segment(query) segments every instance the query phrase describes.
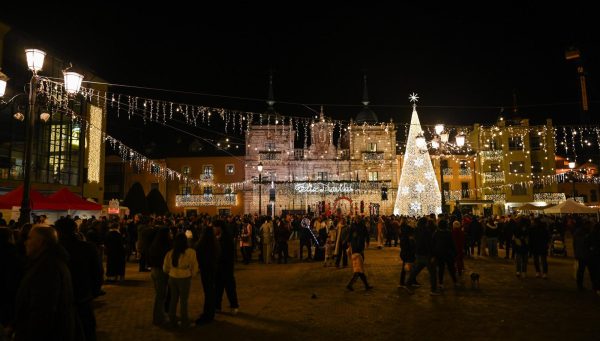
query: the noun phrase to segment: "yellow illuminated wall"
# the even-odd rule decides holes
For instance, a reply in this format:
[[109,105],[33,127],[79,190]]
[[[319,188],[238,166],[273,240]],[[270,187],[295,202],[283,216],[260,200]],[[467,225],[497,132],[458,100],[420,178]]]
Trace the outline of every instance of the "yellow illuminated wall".
[[100,181],[102,141],[102,132],[103,114],[102,109],[94,105],[90,105],[90,116],[89,120],[90,124],[90,128],[88,134],[88,160],[87,164],[88,172],[88,182],[92,183],[96,183]]

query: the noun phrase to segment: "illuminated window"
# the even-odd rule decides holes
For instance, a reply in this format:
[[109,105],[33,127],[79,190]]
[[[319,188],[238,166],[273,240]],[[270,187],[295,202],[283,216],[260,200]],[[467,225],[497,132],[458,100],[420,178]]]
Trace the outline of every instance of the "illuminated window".
[[328,179],[328,172],[317,172],[317,179],[323,181],[327,181]]
[[190,175],[191,171],[191,167],[189,166],[183,166],[182,169],[182,174],[185,175]]
[[229,175],[233,175],[235,172],[235,166],[232,164],[227,164],[226,167],[226,174]]
[[536,132],[532,132],[529,135],[530,150],[540,150],[542,145],[541,138],[541,136]]
[[211,165],[204,165],[203,168],[203,175],[208,177],[212,177],[213,175],[213,166]]
[[470,197],[469,190],[469,182],[461,182],[461,190],[462,198],[468,198]]
[[514,184],[512,188],[512,195],[527,195],[527,191],[526,187],[520,184]]
[[368,151],[372,152],[376,152],[377,150],[377,143],[368,143]]
[[524,173],[525,171],[524,165],[523,161],[515,161],[510,164],[510,173]]
[[378,172],[368,172],[368,181],[378,181]]
[[187,185],[180,185],[179,188],[179,193],[182,195],[188,195],[192,194],[191,187]]
[[265,145],[265,150],[270,151],[274,151],[276,148],[276,146],[275,142],[266,142]]
[[509,150],[519,150],[523,149],[523,140],[521,136],[514,136],[509,138]]

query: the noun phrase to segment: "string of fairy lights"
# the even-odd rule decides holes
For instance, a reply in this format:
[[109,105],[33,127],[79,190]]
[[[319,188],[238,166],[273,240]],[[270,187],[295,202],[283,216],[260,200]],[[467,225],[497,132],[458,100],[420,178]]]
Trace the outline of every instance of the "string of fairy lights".
[[[319,122],[318,117],[287,116],[276,113],[270,114],[196,105],[107,92],[81,86],[79,94],[90,103],[105,109],[112,108],[117,118],[125,114],[130,120],[135,117],[141,119],[144,123],[153,122],[173,128],[168,122],[182,123],[192,127],[211,127],[211,123],[219,120],[224,129],[225,134],[234,134],[245,135],[256,125],[269,129],[287,131],[304,144],[304,149],[308,149],[308,137],[315,124]],[[514,152],[523,152],[525,158],[529,158],[530,151],[526,149],[526,140],[539,144],[536,148],[546,154],[550,151],[559,152],[577,159],[579,155],[600,154],[600,126],[555,126],[549,125],[535,126],[507,125],[501,119],[497,125],[483,126],[447,126],[450,135],[464,135],[472,137],[466,139],[465,146],[442,157],[456,161],[500,158]],[[69,99],[62,83],[45,78],[41,78],[39,91],[47,97],[51,106],[55,109],[66,111],[75,120],[85,125],[87,129],[99,129],[108,145],[118,152],[121,158],[140,169],[148,171],[161,178],[182,181],[195,185],[202,186],[206,181],[193,178],[155,162],[90,123],[70,110],[68,105]],[[345,134],[351,134],[353,129],[365,135],[369,134],[369,129],[378,128],[387,131],[404,131],[404,136],[409,136],[409,129],[413,123],[395,123],[359,124],[349,121],[327,119],[333,131],[337,131],[337,147],[341,147]],[[565,174],[549,174],[543,175],[501,172],[503,177],[521,178],[521,181],[466,190],[471,194],[498,191],[508,187],[521,186],[532,186],[536,184],[551,184],[565,181]],[[219,187],[241,188],[252,180],[247,180],[239,183],[210,184]],[[434,126],[419,125],[423,134],[430,137],[435,135]],[[578,173],[577,180],[598,183],[598,178],[591,178]],[[509,134],[509,152],[504,153],[503,134]],[[451,197],[465,192],[463,189],[454,191],[444,191]],[[485,172],[472,169],[473,174],[483,177]],[[333,159],[333,163],[342,162]],[[397,141],[396,147],[401,147]],[[253,146],[245,145],[248,149]],[[191,134],[199,138],[203,137]]]

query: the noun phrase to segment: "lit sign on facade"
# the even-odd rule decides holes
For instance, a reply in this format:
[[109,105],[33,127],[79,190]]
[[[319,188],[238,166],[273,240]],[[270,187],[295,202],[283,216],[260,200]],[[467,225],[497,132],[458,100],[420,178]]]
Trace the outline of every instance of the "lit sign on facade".
[[304,193],[313,194],[315,193],[322,194],[352,193],[355,189],[353,184],[349,182],[345,183],[340,183],[330,182],[326,183],[320,182],[318,183],[299,183],[295,184],[295,191],[298,193]]

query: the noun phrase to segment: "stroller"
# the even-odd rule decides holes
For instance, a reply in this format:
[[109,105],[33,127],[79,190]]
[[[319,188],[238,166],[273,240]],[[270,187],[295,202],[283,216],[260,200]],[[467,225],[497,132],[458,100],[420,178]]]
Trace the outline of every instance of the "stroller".
[[550,252],[551,256],[562,256],[566,257],[567,256],[567,252],[565,243],[564,239],[560,233],[557,229],[554,229],[552,233],[551,238]]

